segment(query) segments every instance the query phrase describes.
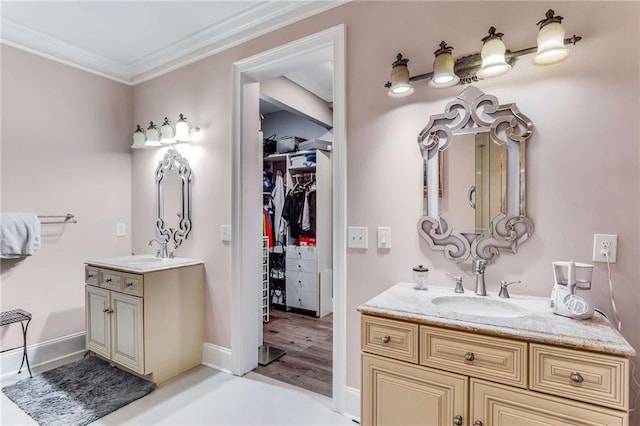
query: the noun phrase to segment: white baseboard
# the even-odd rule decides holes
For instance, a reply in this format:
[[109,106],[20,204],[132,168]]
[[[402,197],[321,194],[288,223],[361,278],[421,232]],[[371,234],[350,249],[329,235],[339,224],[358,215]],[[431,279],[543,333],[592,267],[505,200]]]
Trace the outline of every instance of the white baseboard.
[[214,344],[205,342],[203,345],[203,359],[202,364],[209,367],[231,374],[233,362],[231,350]]
[[360,390],[346,386],[345,387],[345,400],[344,411],[343,415],[353,420],[360,422]]
[[[27,346],[27,352],[30,365],[32,372],[36,368],[45,366],[50,363],[60,361],[66,358],[74,356],[86,350],[85,337],[85,332],[80,332],[74,334]],[[23,348],[19,348],[0,354],[0,380],[17,374],[19,368],[22,360],[23,352]],[[28,371],[25,363],[22,372],[28,375]]]

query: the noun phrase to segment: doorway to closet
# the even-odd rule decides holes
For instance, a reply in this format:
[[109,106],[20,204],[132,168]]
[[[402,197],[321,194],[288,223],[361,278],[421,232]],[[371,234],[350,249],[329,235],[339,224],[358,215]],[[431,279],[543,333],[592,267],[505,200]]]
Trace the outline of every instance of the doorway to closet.
[[[295,314],[318,325],[331,318],[331,379],[332,409],[344,413],[346,372],[346,267],[346,182],[345,81],[344,26],[341,25],[243,60],[234,63],[234,92],[233,213],[232,234],[234,238],[233,248],[234,302],[231,352],[233,363],[232,373],[242,375],[258,367],[258,348],[263,342],[263,252],[263,214],[257,214],[263,207],[263,192],[261,171],[263,136],[256,137],[260,126],[259,112],[260,84],[313,65],[331,62],[334,95],[333,108],[333,143],[330,153],[330,170],[327,174],[331,183],[329,219],[332,227],[328,232],[330,267],[324,269],[319,263],[317,248],[308,239],[303,246],[299,237],[293,245],[286,239],[284,249],[286,274],[287,244],[296,247],[288,252],[290,256],[297,255],[300,260],[316,261],[319,275],[325,270],[328,279],[316,282],[329,283],[329,289],[323,293],[332,297],[329,302],[321,302],[322,289],[318,289],[318,304],[290,308],[282,310],[271,311],[270,322],[276,325],[275,316]],[[295,161],[318,163],[325,153],[316,153],[316,157],[305,157]],[[302,185],[312,185],[310,174],[297,178]],[[299,296],[299,304],[309,300]],[[316,260],[302,258],[316,255]],[[329,313],[322,309],[330,305]]]
[[263,159],[262,166],[263,226],[262,317],[263,324],[262,343],[259,349],[259,365],[254,372],[328,397],[332,397],[333,295],[332,272],[332,188],[331,156],[333,141],[333,63],[327,60],[271,80],[260,82],[260,109]]

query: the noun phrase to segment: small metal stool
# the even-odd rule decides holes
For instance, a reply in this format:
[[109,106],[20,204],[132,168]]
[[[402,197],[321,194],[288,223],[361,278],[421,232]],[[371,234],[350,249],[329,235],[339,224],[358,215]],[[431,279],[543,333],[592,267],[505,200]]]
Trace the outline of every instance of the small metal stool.
[[9,310],[11,311],[0,312],[0,326],[8,325],[13,323],[20,322],[23,334],[23,355],[21,364],[18,373],[20,373],[26,360],[26,364],[31,378],[32,376],[27,353],[27,339],[26,341],[28,327],[32,317],[30,313],[21,309]]

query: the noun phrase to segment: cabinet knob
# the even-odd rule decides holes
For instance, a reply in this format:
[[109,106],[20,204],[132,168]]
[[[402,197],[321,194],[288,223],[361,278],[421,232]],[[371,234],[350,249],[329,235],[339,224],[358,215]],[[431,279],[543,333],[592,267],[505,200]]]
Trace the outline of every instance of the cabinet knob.
[[95,275],[93,274],[88,274],[88,278],[95,278]]
[[583,376],[581,376],[581,374],[577,372],[573,372],[570,376],[570,380],[576,383],[582,383],[584,380]]
[[474,361],[475,357],[473,352],[467,352],[464,356],[465,360],[470,362],[473,361]]
[[127,282],[126,285],[126,287],[131,287],[133,286],[133,282]]
[[463,424],[463,420],[462,416],[458,415],[456,415],[453,419],[453,425],[458,426],[462,426]]
[[381,338],[382,343],[385,344],[389,343],[390,339],[390,336],[388,335],[386,335]]
[[483,423],[480,421],[478,420],[474,422],[473,425],[474,426],[483,426]]
[[109,308],[105,308],[103,311],[103,313],[109,313]]
[[105,281],[106,283],[111,282],[112,282],[112,279],[110,278],[109,278],[105,279]]

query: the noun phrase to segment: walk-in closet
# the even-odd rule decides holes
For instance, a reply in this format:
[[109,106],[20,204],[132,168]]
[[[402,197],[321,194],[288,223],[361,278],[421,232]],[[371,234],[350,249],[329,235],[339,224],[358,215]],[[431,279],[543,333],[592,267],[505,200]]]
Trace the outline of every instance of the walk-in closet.
[[[327,396],[332,394],[333,287],[332,278],[332,116],[330,103],[282,76],[277,82],[280,91],[274,91],[271,82],[262,83],[260,104],[263,158],[262,188],[263,192],[263,271],[260,283],[262,287],[262,345],[259,350],[259,366],[255,372]],[[303,102],[292,106],[300,96],[324,108],[324,115],[319,115],[311,107],[305,110]]]

